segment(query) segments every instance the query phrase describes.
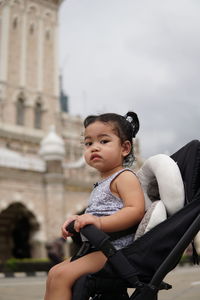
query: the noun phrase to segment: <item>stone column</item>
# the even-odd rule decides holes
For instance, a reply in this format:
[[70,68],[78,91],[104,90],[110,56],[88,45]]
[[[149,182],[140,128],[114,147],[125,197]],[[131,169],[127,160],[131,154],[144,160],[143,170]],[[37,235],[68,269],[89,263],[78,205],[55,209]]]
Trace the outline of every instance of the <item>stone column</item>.
[[64,221],[64,207],[65,209],[64,202],[64,179],[62,167],[60,161],[47,161],[47,172],[45,175],[45,179],[46,201],[46,216],[47,236],[47,240],[51,240],[60,236],[61,236],[61,232],[60,228]]
[[20,87],[23,87],[23,89],[26,85],[26,64],[27,46],[27,34],[26,36],[27,30],[27,17],[25,9],[23,11],[22,26],[22,30],[21,47],[21,56],[20,63],[21,61],[20,76]]
[[7,72],[8,58],[9,50],[8,52],[9,46],[9,33],[10,15],[10,7],[7,5],[5,5],[2,9],[1,26],[2,28],[0,34],[1,34],[0,39],[0,83],[1,81],[6,82],[7,80]]
[[38,43],[37,47],[38,59],[37,79],[37,90],[38,92],[42,92],[43,90],[43,68],[44,50],[44,39],[43,34],[44,36],[43,28],[44,28],[43,24],[43,20],[41,15],[37,17],[39,18],[38,26],[39,30],[38,31]]
[[[59,97],[59,72],[58,59],[57,59],[59,54],[58,53],[58,43],[59,45],[58,36],[58,29],[57,20],[56,23],[54,31],[54,42],[55,40],[54,45],[55,49],[54,52],[55,53],[54,58],[55,69],[54,80],[55,84],[54,89],[54,95],[57,97]],[[59,100],[58,102],[57,110],[58,112],[60,111]]]
[[65,197],[64,180],[64,176],[62,163],[65,153],[64,142],[56,133],[54,128],[52,127],[49,134],[47,136],[41,143],[40,154],[45,159],[46,163],[46,172],[44,175],[45,192],[46,210],[46,235],[48,241],[61,236],[61,226],[64,221],[64,201]]

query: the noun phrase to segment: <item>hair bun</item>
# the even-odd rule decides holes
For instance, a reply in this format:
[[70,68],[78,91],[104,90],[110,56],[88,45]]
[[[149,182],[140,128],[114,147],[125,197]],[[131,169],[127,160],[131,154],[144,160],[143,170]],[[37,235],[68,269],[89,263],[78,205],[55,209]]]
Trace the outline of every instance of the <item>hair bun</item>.
[[140,126],[139,120],[137,114],[134,112],[129,111],[125,116],[125,118],[131,125],[133,130],[132,134],[133,138],[135,137],[139,130]]

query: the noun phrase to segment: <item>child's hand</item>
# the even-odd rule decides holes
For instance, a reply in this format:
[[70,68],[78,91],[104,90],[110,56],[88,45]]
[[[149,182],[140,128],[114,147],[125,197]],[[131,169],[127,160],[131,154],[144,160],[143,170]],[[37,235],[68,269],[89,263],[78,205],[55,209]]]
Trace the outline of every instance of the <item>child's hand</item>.
[[101,222],[99,217],[89,214],[84,214],[79,216],[75,219],[74,228],[77,232],[79,232],[81,228],[88,224],[92,224],[96,226],[97,228],[101,229]]
[[67,219],[63,224],[61,228],[62,236],[64,239],[68,239],[66,238],[74,235],[72,234],[66,230],[66,228],[70,223],[78,218],[78,215],[73,215]]

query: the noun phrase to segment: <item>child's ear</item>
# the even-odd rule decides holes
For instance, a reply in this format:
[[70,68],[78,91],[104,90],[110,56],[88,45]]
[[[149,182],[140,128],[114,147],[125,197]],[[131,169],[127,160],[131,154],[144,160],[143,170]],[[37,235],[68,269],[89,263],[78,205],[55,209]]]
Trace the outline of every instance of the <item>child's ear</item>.
[[122,147],[122,156],[125,157],[130,153],[131,149],[131,145],[130,141],[126,140],[127,141],[123,142]]

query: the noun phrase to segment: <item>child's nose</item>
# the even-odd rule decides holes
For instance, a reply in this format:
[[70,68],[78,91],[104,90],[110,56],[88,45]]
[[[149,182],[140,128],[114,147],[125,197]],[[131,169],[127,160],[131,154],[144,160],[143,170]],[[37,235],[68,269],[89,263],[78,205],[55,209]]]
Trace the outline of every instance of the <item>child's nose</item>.
[[92,152],[97,151],[100,149],[100,148],[98,144],[99,143],[93,143],[92,148]]

